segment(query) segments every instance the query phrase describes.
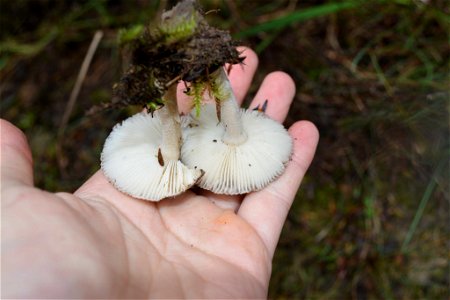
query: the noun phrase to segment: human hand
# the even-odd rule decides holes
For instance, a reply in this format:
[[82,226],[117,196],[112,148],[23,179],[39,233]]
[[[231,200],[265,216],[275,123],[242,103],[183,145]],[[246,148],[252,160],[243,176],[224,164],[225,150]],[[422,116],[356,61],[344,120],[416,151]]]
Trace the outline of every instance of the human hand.
[[[294,141],[294,153],[283,175],[263,190],[242,196],[217,195],[203,190],[190,190],[174,198],[155,203],[132,198],[116,190],[99,171],[74,193],[50,193],[33,187],[32,159],[29,147],[23,133],[8,122],[1,120],[1,192],[3,227],[2,232],[3,267],[2,288],[4,297],[45,298],[266,298],[272,259],[282,227],[299,185],[313,157],[318,140],[318,131],[311,123],[304,121],[297,122],[288,130]],[[266,113],[272,118],[281,122],[285,119],[295,92],[295,86],[290,76],[276,71],[266,77],[250,107],[254,107],[269,99]],[[230,79],[238,101],[242,101],[249,87],[257,66],[257,56],[250,50],[245,50],[245,66],[232,68]]]

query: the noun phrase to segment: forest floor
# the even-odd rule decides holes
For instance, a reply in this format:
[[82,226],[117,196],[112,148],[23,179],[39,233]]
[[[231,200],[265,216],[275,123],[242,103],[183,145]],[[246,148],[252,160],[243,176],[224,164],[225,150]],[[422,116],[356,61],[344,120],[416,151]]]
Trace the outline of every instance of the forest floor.
[[[449,296],[449,84],[450,48],[449,44],[450,10],[445,1],[406,0],[384,1],[314,1],[277,0],[264,1],[200,0],[205,11],[220,9],[208,14],[208,20],[218,27],[229,30],[236,37],[259,53],[260,65],[247,100],[251,99],[266,73],[282,69],[294,78],[298,89],[285,126],[303,118],[314,122],[319,129],[321,137],[316,156],[299,191],[283,231],[275,257],[269,294],[270,298],[333,299],[444,299]],[[111,98],[111,88],[122,72],[122,52],[117,43],[119,29],[145,24],[165,8],[170,8],[174,1],[62,1],[0,0],[0,68],[1,116],[19,126],[29,138],[35,161],[35,181],[37,186],[54,191],[72,191],[99,168],[99,155],[105,139],[113,125],[141,108],[129,108],[119,111],[109,111],[87,118],[85,112],[94,105],[106,102]],[[99,29],[103,34],[72,111],[67,103],[93,36]],[[61,122],[67,110],[71,113],[67,123]]]

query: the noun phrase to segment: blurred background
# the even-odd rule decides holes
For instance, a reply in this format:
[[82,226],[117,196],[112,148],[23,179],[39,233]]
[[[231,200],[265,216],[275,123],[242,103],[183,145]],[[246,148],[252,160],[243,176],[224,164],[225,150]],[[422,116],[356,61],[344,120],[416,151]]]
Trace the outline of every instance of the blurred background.
[[[450,6],[447,1],[405,0],[380,1],[224,0],[202,0],[204,11],[214,10],[207,15],[209,22],[232,33],[234,37],[256,50],[260,58],[260,66],[247,99],[247,104],[268,72],[282,70],[290,74],[296,82],[297,92],[285,126],[299,119],[311,120],[319,129],[321,138],[315,159],[299,191],[283,231],[275,257],[269,294],[271,298],[326,299],[449,299],[449,149],[449,84],[450,48],[449,44]],[[38,187],[54,191],[73,191],[99,168],[99,155],[104,141],[114,124],[141,108],[101,112],[88,118],[85,113],[93,106],[110,100],[112,84],[119,79],[123,67],[122,52],[116,40],[121,29],[136,29],[176,2],[157,0],[116,1],[0,0],[0,66],[1,116],[19,126],[29,138],[35,161],[35,181]],[[80,94],[69,100],[84,60],[85,76],[80,77]],[[104,34],[93,38],[98,30]]]

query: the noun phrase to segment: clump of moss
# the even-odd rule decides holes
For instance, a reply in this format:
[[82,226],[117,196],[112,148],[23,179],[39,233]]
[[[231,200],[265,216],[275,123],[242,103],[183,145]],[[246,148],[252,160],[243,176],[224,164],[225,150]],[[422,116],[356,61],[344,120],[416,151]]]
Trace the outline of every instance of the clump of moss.
[[217,29],[208,25],[194,0],[186,0],[179,3],[172,9],[163,13],[158,23],[154,23],[146,27],[141,35],[130,43],[131,55],[131,65],[113,89],[116,104],[123,105],[135,104],[144,106],[152,112],[164,105],[162,97],[169,86],[175,84],[180,80],[190,83],[198,90],[200,85],[208,88],[209,74],[221,67],[226,63],[233,64],[241,63],[244,59],[236,49],[237,44],[227,31]]

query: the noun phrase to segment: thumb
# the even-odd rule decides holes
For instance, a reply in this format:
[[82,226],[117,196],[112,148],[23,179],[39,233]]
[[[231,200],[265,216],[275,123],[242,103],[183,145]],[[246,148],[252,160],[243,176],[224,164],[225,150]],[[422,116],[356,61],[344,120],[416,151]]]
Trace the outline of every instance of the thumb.
[[26,137],[22,131],[6,120],[0,119],[0,167],[1,173],[2,189],[8,186],[15,185],[26,185],[33,186],[32,156]]

